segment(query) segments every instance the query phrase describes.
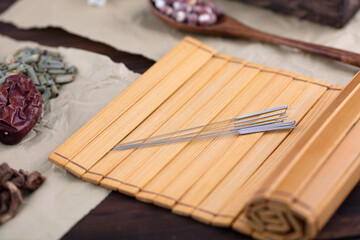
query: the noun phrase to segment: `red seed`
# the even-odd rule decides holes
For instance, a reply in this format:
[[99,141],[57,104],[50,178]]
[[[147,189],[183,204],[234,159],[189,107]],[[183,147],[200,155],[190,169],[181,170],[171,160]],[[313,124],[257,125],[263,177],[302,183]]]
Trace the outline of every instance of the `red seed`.
[[187,23],[190,25],[197,25],[198,21],[198,15],[195,13],[191,13],[187,15]]

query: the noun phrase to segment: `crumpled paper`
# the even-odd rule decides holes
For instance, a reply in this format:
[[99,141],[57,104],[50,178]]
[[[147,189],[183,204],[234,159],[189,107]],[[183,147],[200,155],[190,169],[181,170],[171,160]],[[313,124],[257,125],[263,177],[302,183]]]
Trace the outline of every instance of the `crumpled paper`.
[[[31,172],[37,170],[47,178],[45,182],[37,191],[26,197],[14,218],[0,226],[0,239],[57,239],[66,233],[70,228],[108,195],[110,191],[100,187],[84,182],[51,163],[47,159],[48,155],[82,126],[134,81],[139,75],[129,70],[122,64],[115,63],[105,56],[81,50],[60,47],[51,51],[57,51],[63,56],[64,62],[69,65],[76,65],[78,73],[73,83],[64,85],[60,90],[60,95],[56,98],[52,99],[45,104],[43,113],[39,121],[31,131],[19,144],[11,146],[0,144],[0,163],[6,162],[14,169],[23,169]],[[0,56],[5,57],[7,53],[13,52],[24,46],[34,47],[39,45],[29,42],[18,42],[0,35]]]
[[[120,50],[140,54],[155,60],[159,59],[189,33],[179,31],[169,26],[157,19],[148,7],[148,0],[109,0],[103,8],[95,8],[88,5],[86,0],[18,0],[13,6],[0,16],[0,20],[12,23],[21,28],[40,28],[50,26],[62,28],[72,33],[98,41],[106,43]],[[201,41],[215,48],[220,52],[261,64],[294,72],[303,75],[320,79],[338,85],[346,85],[357,72],[358,68],[296,50],[248,40],[196,35],[191,34]],[[228,14],[246,24],[260,30],[286,37],[329,46],[360,53],[360,12],[341,30],[303,20],[247,5],[236,0],[210,0],[221,7]]]

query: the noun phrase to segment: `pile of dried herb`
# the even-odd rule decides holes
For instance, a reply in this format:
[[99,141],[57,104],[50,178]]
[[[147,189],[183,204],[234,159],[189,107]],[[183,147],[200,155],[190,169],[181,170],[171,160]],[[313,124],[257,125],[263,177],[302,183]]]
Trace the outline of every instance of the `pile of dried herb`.
[[4,63],[0,63],[0,142],[7,144],[17,144],[29,132],[36,123],[41,113],[42,103],[51,98],[58,96],[61,85],[72,82],[76,73],[76,68],[73,66],[67,68],[61,58],[60,54],[51,52],[37,48],[32,48],[26,47],[13,54],[8,55]]
[[0,166],[0,224],[4,223],[10,219],[15,215],[16,211],[22,202],[23,200],[23,194],[28,192],[32,192],[39,188],[46,179],[40,173],[36,171],[29,173],[21,169],[17,171],[9,167],[7,163],[2,163]]
[[37,48],[26,47],[19,50],[14,54],[8,55],[4,63],[0,63],[0,84],[2,84],[8,76],[20,74],[25,75],[32,79],[36,87],[42,95],[42,98],[44,102],[49,99],[58,96],[61,85],[72,82],[74,79],[76,73],[76,69],[73,65],[67,68],[65,64],[62,60],[60,54]]

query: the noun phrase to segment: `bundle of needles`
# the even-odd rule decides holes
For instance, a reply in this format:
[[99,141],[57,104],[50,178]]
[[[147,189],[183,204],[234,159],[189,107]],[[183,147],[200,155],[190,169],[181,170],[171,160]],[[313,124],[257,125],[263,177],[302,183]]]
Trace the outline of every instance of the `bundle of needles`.
[[113,148],[113,151],[138,148],[164,144],[174,143],[186,141],[190,141],[223,136],[234,135],[239,134],[239,135],[271,131],[295,129],[295,121],[285,122],[285,120],[288,116],[286,114],[288,106],[282,106],[274,108],[228,119],[208,124],[172,132],[138,140],[119,144]]

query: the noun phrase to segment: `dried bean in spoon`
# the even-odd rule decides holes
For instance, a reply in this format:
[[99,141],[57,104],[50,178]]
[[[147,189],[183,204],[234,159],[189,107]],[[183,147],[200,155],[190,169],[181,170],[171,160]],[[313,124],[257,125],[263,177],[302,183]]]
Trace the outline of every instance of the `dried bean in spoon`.
[[222,10],[212,3],[201,1],[203,0],[152,0],[153,3],[156,9],[175,20],[176,22],[190,25],[207,26],[214,25],[218,20],[222,14]]

